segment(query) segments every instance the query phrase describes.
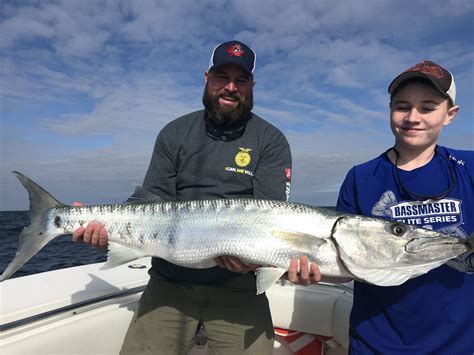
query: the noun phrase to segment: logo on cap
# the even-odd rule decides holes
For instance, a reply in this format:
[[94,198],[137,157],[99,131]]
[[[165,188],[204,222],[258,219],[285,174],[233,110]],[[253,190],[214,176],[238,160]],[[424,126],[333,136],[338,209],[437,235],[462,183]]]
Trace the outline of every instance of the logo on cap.
[[240,45],[241,44],[232,44],[234,45],[230,45],[227,49],[227,53],[231,55],[231,56],[242,57],[245,52]]
[[212,53],[211,58],[209,65],[208,71],[212,71],[217,67],[226,64],[230,63],[237,64],[249,73],[253,73],[255,66],[255,58],[256,60],[255,52],[249,47],[245,44],[235,40],[224,42],[215,47]]
[[429,62],[425,61],[420,63],[419,63],[407,70],[407,72],[420,72],[438,79],[442,78],[444,75],[442,70],[439,66]]

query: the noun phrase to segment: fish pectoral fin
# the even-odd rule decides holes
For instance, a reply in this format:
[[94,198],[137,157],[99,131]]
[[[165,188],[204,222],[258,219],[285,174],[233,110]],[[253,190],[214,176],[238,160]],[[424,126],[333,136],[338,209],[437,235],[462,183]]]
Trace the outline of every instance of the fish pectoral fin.
[[263,293],[274,284],[278,281],[287,270],[286,269],[271,267],[261,267],[256,270],[256,274],[257,294]]
[[319,238],[313,235],[306,233],[294,231],[282,230],[272,230],[271,233],[272,236],[281,240],[283,240],[303,251],[307,253],[311,253],[311,249],[316,246],[316,248],[327,243],[325,239]]
[[115,242],[109,242],[107,260],[100,270],[106,270],[126,263],[146,256],[148,256],[138,251],[122,245]]
[[297,238],[309,238],[319,240],[321,244],[323,244],[327,242],[323,239],[317,238],[316,236],[306,233],[294,231],[284,230],[272,230],[271,232],[272,236],[282,239],[291,241],[292,242]]

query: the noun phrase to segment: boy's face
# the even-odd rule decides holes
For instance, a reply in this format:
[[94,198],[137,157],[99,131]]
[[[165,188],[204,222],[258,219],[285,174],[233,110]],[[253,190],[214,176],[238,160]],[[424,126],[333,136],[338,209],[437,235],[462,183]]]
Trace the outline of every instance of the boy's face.
[[443,127],[449,124],[454,117],[459,108],[458,106],[449,107],[449,103],[448,99],[442,96],[436,88],[427,83],[421,82],[411,82],[399,88],[393,97],[390,107],[391,111],[390,120],[390,125],[393,133],[396,139],[396,146],[399,148],[404,148],[412,150],[426,149],[435,145]]

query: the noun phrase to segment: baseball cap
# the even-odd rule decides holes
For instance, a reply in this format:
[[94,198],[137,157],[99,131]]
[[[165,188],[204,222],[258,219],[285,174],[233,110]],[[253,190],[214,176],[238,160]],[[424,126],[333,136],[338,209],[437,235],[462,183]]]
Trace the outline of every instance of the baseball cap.
[[447,70],[441,66],[429,60],[425,60],[408,69],[396,77],[391,83],[388,88],[388,92],[393,95],[401,83],[402,83],[409,79],[416,78],[423,78],[428,80],[440,91],[442,95],[450,99],[452,104],[455,105],[456,87],[453,75]]
[[255,68],[256,56],[254,51],[250,47],[243,43],[235,40],[223,43],[222,43],[215,47],[212,53],[209,65],[208,71],[212,71],[215,68],[224,64],[233,63],[238,65],[243,68],[247,72],[252,74]]

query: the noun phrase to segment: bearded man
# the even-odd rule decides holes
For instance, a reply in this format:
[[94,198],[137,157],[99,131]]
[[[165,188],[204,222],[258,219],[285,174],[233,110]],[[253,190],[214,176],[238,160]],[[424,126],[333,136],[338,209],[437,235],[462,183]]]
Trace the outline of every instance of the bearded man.
[[[248,198],[288,200],[291,172],[291,154],[287,140],[279,130],[252,112],[255,62],[255,53],[251,48],[239,41],[230,41],[219,45],[213,49],[208,70],[205,74],[205,87],[203,97],[204,110],[197,111],[173,120],[164,127],[158,135],[149,167],[142,186],[164,199],[174,201],[233,198]],[[143,294],[122,346],[121,354],[187,354],[194,344],[197,331],[203,325],[208,344],[214,354],[272,354],[274,333],[266,294],[256,295],[254,272],[257,265],[248,265],[231,256],[223,256],[215,259],[217,266],[206,269],[192,269],[174,265],[163,259],[153,258],[149,282]],[[107,233],[102,226],[89,225],[86,230],[82,228],[75,232],[73,238],[104,247],[107,243]]]

